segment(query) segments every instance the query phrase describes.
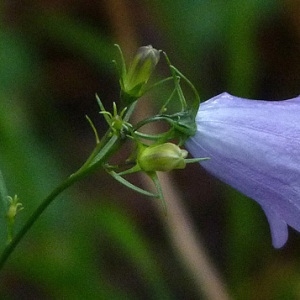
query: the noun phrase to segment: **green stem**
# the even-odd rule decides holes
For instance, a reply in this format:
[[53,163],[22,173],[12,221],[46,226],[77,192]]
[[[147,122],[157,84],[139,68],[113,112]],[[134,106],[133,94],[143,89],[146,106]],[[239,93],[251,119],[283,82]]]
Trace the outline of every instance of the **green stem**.
[[[2,269],[5,263],[21,240],[45,210],[52,202],[55,198],[65,190],[76,182],[80,180],[97,169],[101,165],[107,161],[121,146],[122,142],[117,136],[113,136],[109,138],[107,134],[103,141],[99,144],[96,147],[92,154],[87,161],[91,164],[84,164],[78,171],[74,173],[70,176],[61,184],[57,187],[46,197],[32,214],[20,230],[14,237],[11,241],[5,248],[0,258],[0,270]],[[99,151],[96,155],[95,150]]]

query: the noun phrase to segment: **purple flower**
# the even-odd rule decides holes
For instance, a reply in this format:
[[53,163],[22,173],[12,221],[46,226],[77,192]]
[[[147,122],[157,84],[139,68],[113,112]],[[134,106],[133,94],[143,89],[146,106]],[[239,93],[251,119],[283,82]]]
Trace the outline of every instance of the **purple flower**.
[[259,203],[264,211],[270,224],[273,246],[280,249],[286,242],[288,237],[288,225],[300,232],[300,96],[292,99],[281,101],[271,101],[251,100],[235,97],[227,93],[223,93],[201,104],[196,119],[197,133],[186,142],[186,147],[194,157],[210,157],[210,160],[201,162],[202,166],[209,172],[218,178]]

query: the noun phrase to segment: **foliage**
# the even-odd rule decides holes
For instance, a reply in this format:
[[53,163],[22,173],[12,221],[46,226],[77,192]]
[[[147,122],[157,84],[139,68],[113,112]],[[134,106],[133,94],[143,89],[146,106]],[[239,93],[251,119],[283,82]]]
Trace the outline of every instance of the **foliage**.
[[[88,114],[98,129],[105,126],[95,113],[94,92],[109,91],[100,97],[104,106],[110,108],[118,95],[111,87],[116,83],[111,62],[115,41],[112,26],[104,15],[95,15],[100,8],[78,3],[68,7],[67,1],[63,7],[48,10],[46,3],[33,5],[21,10],[1,5],[2,17],[0,55],[0,166],[9,195],[17,194],[25,208],[17,214],[15,228],[16,232],[45,195],[69,173],[75,170],[92,147],[94,139],[83,115]],[[189,278],[173,255],[170,245],[148,199],[138,199],[132,193],[122,190],[117,183],[107,178],[107,174],[101,173],[66,193],[53,204],[16,250],[3,270],[0,285],[2,298],[13,299],[23,297],[88,299],[179,298],[192,299],[198,297]],[[140,1],[142,15],[149,16],[149,24],[141,23],[135,14],[141,40],[165,50],[184,74],[190,74],[203,100],[226,90],[239,96],[271,99],[290,98],[297,93],[299,57],[297,49],[290,46],[298,39],[296,27],[290,33],[293,7],[282,10],[278,1],[158,1]],[[296,249],[299,242],[294,238],[284,250],[276,251],[271,248],[267,222],[262,222],[263,217],[257,206],[235,192],[221,187],[197,170],[192,176],[186,170],[176,178],[186,192],[186,204],[193,209],[194,220],[206,239],[209,249],[220,266],[229,287],[236,299],[285,299],[297,299],[298,294],[299,258]],[[273,48],[269,53],[266,42],[273,44],[274,40],[268,30],[279,40],[283,39],[280,51]],[[275,24],[285,22],[285,32],[277,34]],[[5,246],[7,233],[0,230],[1,245]],[[281,54],[287,62],[284,69],[277,65],[283,60]],[[4,218],[0,218],[1,228],[5,228]],[[167,86],[161,95],[169,95]],[[5,214],[5,207],[1,204],[1,214]],[[17,18],[8,23],[9,15]],[[181,179],[188,176],[188,184]]]

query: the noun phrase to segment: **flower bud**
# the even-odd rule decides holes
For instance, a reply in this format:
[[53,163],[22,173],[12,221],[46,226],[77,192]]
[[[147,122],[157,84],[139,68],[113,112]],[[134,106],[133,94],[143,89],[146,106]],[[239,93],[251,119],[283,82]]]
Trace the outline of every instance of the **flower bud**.
[[7,218],[13,220],[16,216],[18,211],[22,210],[23,208],[22,202],[21,204],[19,201],[19,199],[17,195],[15,195],[14,198],[13,198],[9,196],[6,198],[8,198],[9,206],[7,213]]
[[148,46],[144,46],[139,48],[129,68],[127,73],[122,80],[122,89],[124,93],[130,96],[135,98],[139,98],[143,93],[145,83],[146,84],[159,60],[160,56],[160,52],[150,45]]
[[164,171],[164,172],[173,170],[174,169],[181,169],[185,168],[186,164],[185,159],[189,153],[185,150],[181,149],[176,145],[172,143],[165,143],[163,144],[154,146],[150,146],[141,150],[141,152],[139,153],[137,161],[141,169],[147,172]]

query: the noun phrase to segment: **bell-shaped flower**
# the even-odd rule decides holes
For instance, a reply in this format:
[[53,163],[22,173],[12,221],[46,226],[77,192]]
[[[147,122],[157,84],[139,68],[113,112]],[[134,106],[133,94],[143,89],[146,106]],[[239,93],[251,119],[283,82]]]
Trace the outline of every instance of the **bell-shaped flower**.
[[286,243],[288,236],[288,225],[300,232],[300,96],[292,99],[281,101],[270,101],[252,100],[235,97],[227,93],[223,93],[201,104],[196,119],[197,133],[186,142],[186,147],[194,157],[210,157],[210,160],[201,162],[202,166],[213,175],[259,203],[266,214],[271,230],[273,246],[277,248],[281,247]]

